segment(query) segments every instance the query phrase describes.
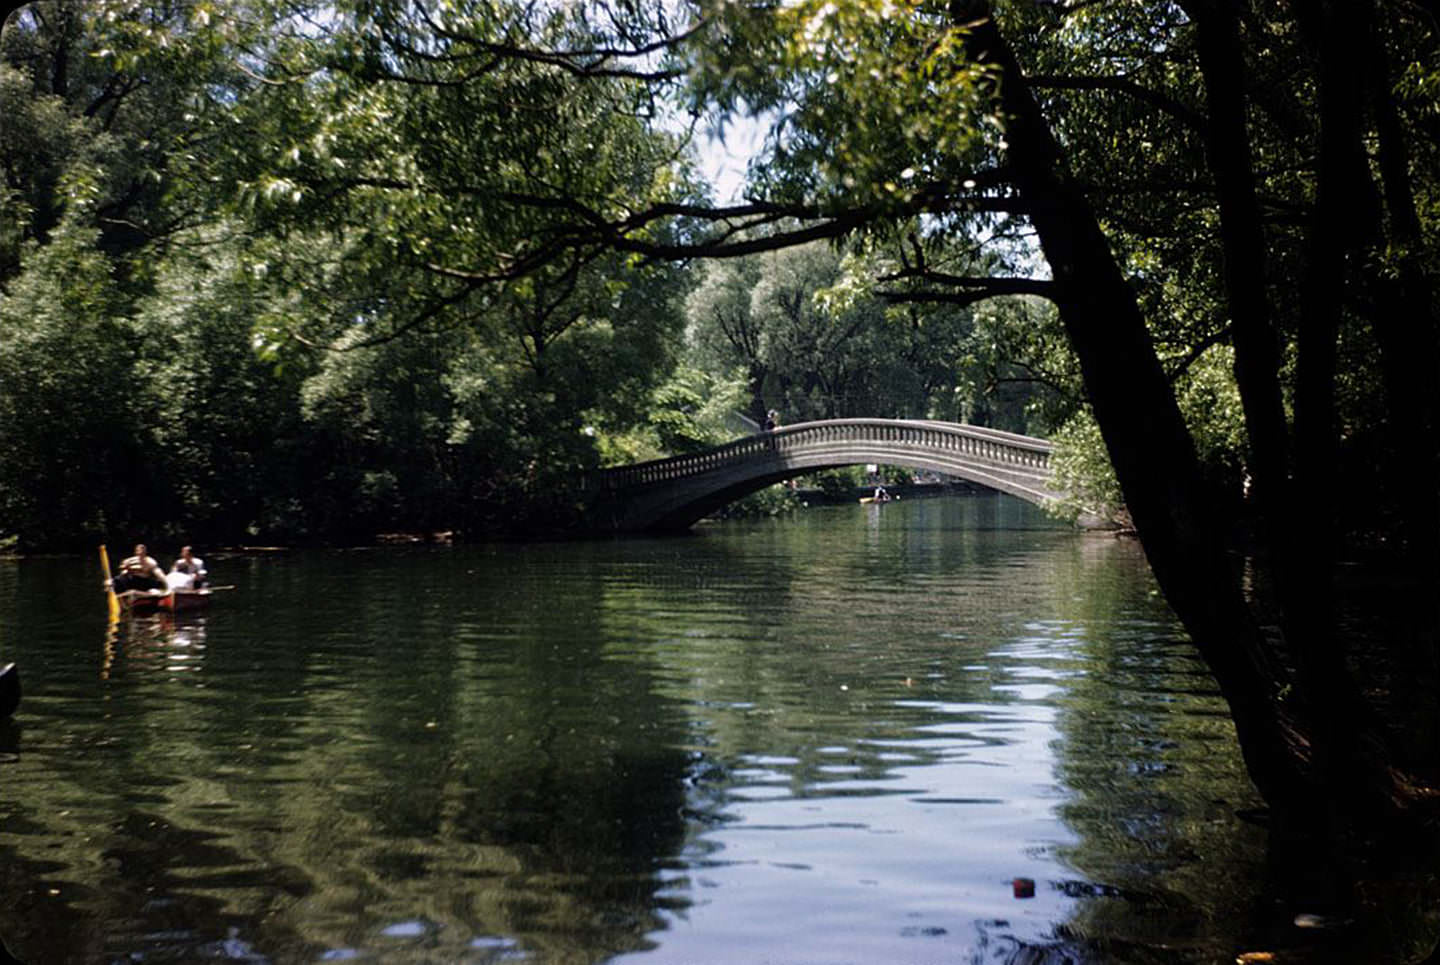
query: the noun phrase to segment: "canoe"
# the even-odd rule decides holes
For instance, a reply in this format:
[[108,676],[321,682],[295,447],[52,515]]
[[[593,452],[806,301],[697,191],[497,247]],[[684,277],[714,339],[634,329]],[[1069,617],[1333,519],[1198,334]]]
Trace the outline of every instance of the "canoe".
[[17,664],[11,663],[0,669],[0,721],[9,718],[17,710],[21,697],[21,685]]
[[149,590],[151,591],[133,590],[117,593],[123,612],[134,615],[153,613],[160,611],[170,612],[187,611],[203,607],[209,603],[212,593],[212,588],[197,589]]
[[899,498],[897,497],[876,498],[872,496],[870,497],[861,497],[858,501],[862,504],[878,504],[885,503]]

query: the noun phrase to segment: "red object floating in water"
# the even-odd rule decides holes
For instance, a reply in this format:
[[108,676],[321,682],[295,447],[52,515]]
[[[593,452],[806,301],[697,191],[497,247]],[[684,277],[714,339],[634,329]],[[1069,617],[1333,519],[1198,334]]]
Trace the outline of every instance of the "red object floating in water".
[[1033,879],[1025,878],[1015,878],[1012,882],[1013,893],[1015,898],[1022,899],[1033,898],[1035,894],[1035,883]]

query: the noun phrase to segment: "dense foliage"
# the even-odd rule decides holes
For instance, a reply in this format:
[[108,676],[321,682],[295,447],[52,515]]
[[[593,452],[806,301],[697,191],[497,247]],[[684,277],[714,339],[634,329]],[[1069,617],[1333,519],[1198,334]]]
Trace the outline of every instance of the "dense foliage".
[[749,396],[746,412],[759,424],[773,407],[787,423],[849,417],[939,418],[1039,434],[1049,430],[1059,392],[1036,377],[1020,362],[1034,353],[1005,339],[1004,332],[1023,325],[1040,308],[1015,299],[981,307],[893,303],[877,290],[875,281],[897,267],[875,252],[843,254],[830,245],[814,242],[797,247],[709,265],[687,302],[691,354],[706,367],[743,372]]
[[567,495],[576,470],[595,463],[595,437],[642,423],[681,346],[685,268],[591,250],[520,271],[510,261],[545,229],[542,218],[490,205],[488,197],[553,181],[595,197],[682,196],[696,190],[682,168],[653,196],[650,181],[677,158],[676,136],[648,128],[633,85],[615,79],[577,96],[552,70],[522,64],[477,86],[392,79],[367,56],[362,12],[319,23],[264,7],[58,2],[31,4],[7,22],[0,76],[8,185],[0,215],[0,425],[0,534],[30,549],[134,538],[227,540],[368,539],[387,529],[563,528],[576,512]]
[[[988,311],[886,303],[872,288],[885,253],[847,257],[822,243],[699,269],[683,260],[648,258],[576,229],[639,213],[625,234],[649,246],[681,248],[708,236],[693,144],[675,112],[678,75],[659,48],[646,58],[611,57],[602,48],[628,31],[655,27],[641,19],[484,6],[448,9],[444,27],[424,9],[401,4],[221,5],[52,0],[28,5],[6,22],[0,71],[7,190],[0,204],[0,388],[0,538],[34,549],[143,538],[237,542],[368,539],[385,530],[548,531],[574,522],[573,480],[586,467],[686,451],[747,431],[733,413],[780,409],[788,421],[831,415],[941,415],[1024,429],[1032,393],[986,335]],[[758,341],[720,344],[717,291],[736,290]]]

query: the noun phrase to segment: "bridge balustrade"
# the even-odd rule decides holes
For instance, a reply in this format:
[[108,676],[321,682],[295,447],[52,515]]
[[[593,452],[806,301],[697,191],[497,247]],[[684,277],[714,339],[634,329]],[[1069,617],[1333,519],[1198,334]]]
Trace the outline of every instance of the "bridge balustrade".
[[1059,497],[1049,490],[1049,459],[1054,446],[1046,441],[991,429],[936,421],[853,419],[798,424],[740,439],[704,451],[590,473],[582,481],[582,487],[595,494],[591,503],[613,529],[683,528],[724,503],[777,480],[818,469],[861,463],[882,463],[934,469],[965,478],[1042,505]]
[[778,456],[801,455],[814,448],[846,443],[898,445],[910,450],[958,453],[986,463],[1024,467],[1036,474],[1047,473],[1052,444],[1041,440],[971,426],[890,420],[834,420],[825,422],[800,424],[741,439],[699,453],[687,454],[630,466],[602,470],[588,478],[585,485],[611,490],[687,478]]

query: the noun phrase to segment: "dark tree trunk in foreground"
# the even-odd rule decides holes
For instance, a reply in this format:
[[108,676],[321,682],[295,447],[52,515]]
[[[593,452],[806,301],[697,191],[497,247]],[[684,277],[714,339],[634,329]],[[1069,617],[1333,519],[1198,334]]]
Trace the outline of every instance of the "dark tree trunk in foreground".
[[1210,115],[1206,133],[1208,164],[1215,178],[1224,262],[1224,279],[1231,312],[1235,360],[1234,371],[1249,431],[1249,465],[1255,501],[1268,513],[1278,514],[1289,501],[1288,433],[1280,380],[1280,347],[1267,290],[1265,241],[1252,161],[1252,149],[1245,116],[1243,59],[1234,0],[1193,0],[1183,5],[1195,23],[1197,53]]
[[[1271,803],[1301,802],[1307,794],[1274,697],[1283,679],[1239,589],[1212,505],[1204,493],[1194,446],[1147,331],[1133,291],[1125,281],[1089,203],[1067,175],[1058,146],[1012,54],[989,16],[973,25],[969,41],[974,56],[997,69],[1011,167],[1018,190],[1034,212],[1032,218],[1056,284],[1055,301],[1084,375],[1087,391],[1129,509],[1158,583],[1209,664],[1232,710],[1249,769],[1261,791]],[[959,13],[988,14],[977,5]]]
[[[1326,49],[1321,56],[1322,143],[1316,216],[1310,235],[1309,266],[1304,286],[1295,441],[1290,438],[1281,404],[1276,342],[1264,280],[1266,256],[1247,127],[1244,93],[1246,73],[1236,0],[1195,0],[1185,5],[1193,20],[1208,109],[1208,161],[1216,180],[1227,299],[1233,321],[1236,379],[1245,404],[1258,506],[1289,653],[1296,665],[1310,729],[1313,782],[1329,787],[1361,787],[1377,783],[1363,773],[1369,766],[1361,743],[1380,729],[1347,671],[1335,627],[1332,578],[1338,536],[1328,484],[1336,462],[1335,399],[1336,353],[1346,268],[1355,240],[1353,228],[1364,196],[1344,189],[1356,162],[1357,103],[1354,85],[1337,73],[1335,51]],[[1332,794],[1325,797],[1338,821],[1344,805]]]
[[[1329,43],[1322,57],[1322,134],[1320,186],[1308,252],[1311,294],[1303,313],[1297,424],[1293,450],[1280,401],[1277,346],[1266,300],[1265,251],[1246,134],[1236,14],[1232,0],[1190,3],[1210,106],[1209,158],[1219,194],[1227,294],[1234,323],[1237,375],[1255,455],[1256,478],[1283,639],[1263,626],[1241,586],[1223,534],[1227,531],[1202,483],[1194,447],[1140,311],[1087,198],[1070,177],[1060,148],[1016,60],[984,4],[956,2],[951,11],[967,26],[972,55],[995,68],[1009,147],[1006,160],[1051,266],[1060,316],[1082,367],[1086,388],[1126,501],[1158,583],[1212,670],[1231,708],[1250,775],[1276,811],[1322,835],[1370,827],[1420,801],[1394,767],[1393,742],[1350,674],[1336,625],[1332,584],[1338,537],[1324,491],[1336,446],[1335,404],[1336,340],[1348,275],[1365,197],[1356,191],[1361,92],[1337,55],[1340,4],[1325,4]],[[1434,499],[1435,475],[1426,482]]]

